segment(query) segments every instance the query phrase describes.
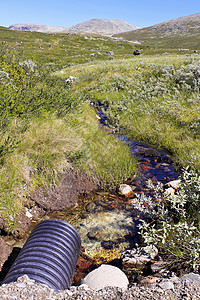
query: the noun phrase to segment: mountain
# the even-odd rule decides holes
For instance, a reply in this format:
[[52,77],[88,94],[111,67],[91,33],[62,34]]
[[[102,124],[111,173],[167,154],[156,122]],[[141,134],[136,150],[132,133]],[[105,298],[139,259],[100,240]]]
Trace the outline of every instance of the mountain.
[[138,27],[131,25],[121,20],[105,20],[97,19],[93,19],[82,23],[80,23],[69,28],[69,31],[75,32],[94,33],[105,34],[110,35],[118,33],[125,32],[137,29]]
[[200,49],[200,13],[195,14],[187,16],[174,19],[157,24],[149,27],[123,33],[117,34],[118,37],[122,37],[127,40],[136,41],[158,47],[165,48],[177,48],[183,47],[192,48],[196,48]]
[[68,31],[68,28],[63,27],[51,26],[44,25],[32,24],[14,24],[10,26],[9,25],[9,29],[16,30],[29,31],[33,31],[47,33],[57,33],[65,31]]
[[85,33],[94,33],[110,35],[137,29],[138,27],[129,24],[123,21],[119,20],[109,20],[94,19],[87,21],[73,26],[68,28],[66,27],[60,27],[43,25],[29,24],[15,24],[10,26],[9,29],[17,30],[21,30],[34,31],[48,33],[57,32],[69,32],[80,33],[78,32]]

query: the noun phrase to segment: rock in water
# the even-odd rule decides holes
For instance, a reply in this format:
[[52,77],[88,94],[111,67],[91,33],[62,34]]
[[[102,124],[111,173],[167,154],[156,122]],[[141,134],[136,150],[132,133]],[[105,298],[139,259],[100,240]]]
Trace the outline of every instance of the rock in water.
[[132,188],[128,185],[126,184],[120,184],[120,185],[118,190],[120,195],[127,197],[128,197],[132,196],[133,192]]
[[177,190],[180,185],[181,181],[180,179],[178,180],[174,180],[167,183],[166,186],[170,187],[176,190],[176,188]]
[[124,272],[123,272],[118,268],[114,266],[102,264],[99,268],[96,269],[91,272],[84,278],[82,283],[87,285],[90,289],[97,290],[95,291],[100,290],[107,286],[114,287],[118,287],[123,289],[127,289],[129,282],[127,277]]
[[147,263],[153,261],[153,260],[158,254],[158,250],[154,245],[150,245],[150,246],[143,247],[140,249],[125,250],[122,254],[121,256],[123,265],[129,267],[134,267],[138,268],[143,269]]

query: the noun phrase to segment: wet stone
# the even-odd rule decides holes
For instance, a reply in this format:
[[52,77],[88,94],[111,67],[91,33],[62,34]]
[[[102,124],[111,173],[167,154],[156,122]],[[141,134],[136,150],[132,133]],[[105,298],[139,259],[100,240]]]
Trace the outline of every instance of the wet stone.
[[101,234],[103,233],[98,230],[91,230],[93,231],[89,231],[87,235],[87,236],[90,240],[94,239],[92,240],[98,240],[96,241],[101,240],[102,240],[103,235]]
[[145,149],[144,156],[147,157],[159,157],[160,155],[159,151],[158,151],[154,149],[150,148],[146,150]]
[[112,249],[116,248],[117,244],[116,242],[112,241],[102,241],[101,244],[101,246],[105,249],[111,250]]
[[87,207],[87,209],[86,207],[87,212],[93,212],[96,207],[95,203],[90,203]]

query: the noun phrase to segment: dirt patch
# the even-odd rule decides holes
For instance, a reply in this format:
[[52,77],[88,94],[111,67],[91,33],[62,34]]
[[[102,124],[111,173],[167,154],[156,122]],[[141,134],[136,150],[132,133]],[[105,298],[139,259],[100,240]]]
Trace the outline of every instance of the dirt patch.
[[30,200],[35,203],[45,211],[51,212],[57,210],[63,210],[69,207],[74,206],[77,202],[77,195],[84,195],[88,193],[97,188],[92,179],[84,174],[79,172],[75,172],[71,170],[66,173],[63,177],[60,183],[57,187],[53,189],[49,189],[45,191],[40,189],[36,189],[35,192],[30,195]]
[[1,270],[1,269],[5,261],[6,261],[10,254],[12,250],[12,247],[10,246],[0,237],[0,252],[1,250],[0,254],[1,252],[0,261],[0,272]]
[[[0,219],[0,232],[2,236],[12,235],[15,239],[24,237],[28,232],[30,228],[32,221],[38,219],[46,214],[54,211],[63,210],[73,206],[77,203],[77,199],[79,195],[84,195],[88,193],[97,188],[92,178],[85,175],[85,174],[71,170],[64,174],[58,186],[54,188],[50,188],[45,190],[37,188],[29,197],[26,202],[24,209],[18,216],[18,225],[16,230],[11,233],[7,231],[5,221],[2,219]],[[0,250],[1,256],[0,265],[1,267],[7,258],[8,254],[12,251],[12,247],[11,247],[0,238]]]

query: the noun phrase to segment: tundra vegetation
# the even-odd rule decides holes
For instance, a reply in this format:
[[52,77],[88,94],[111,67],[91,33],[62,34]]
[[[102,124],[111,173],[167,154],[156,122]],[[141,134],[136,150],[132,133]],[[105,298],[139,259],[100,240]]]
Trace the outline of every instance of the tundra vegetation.
[[[7,229],[12,230],[16,227],[18,214],[25,204],[27,196],[37,187],[45,188],[56,185],[64,173],[71,167],[91,175],[101,188],[110,189],[137,173],[137,163],[126,144],[117,139],[118,131],[131,139],[145,142],[170,152],[174,158],[178,169],[186,168],[183,174],[183,182],[175,198],[166,197],[165,201],[155,201],[140,196],[134,205],[144,210],[143,202],[148,203],[150,223],[144,221],[141,230],[146,243],[156,243],[160,249],[168,250],[177,257],[186,257],[195,265],[199,258],[199,197],[200,185],[199,181],[200,155],[200,101],[199,97],[200,81],[200,59],[198,55],[185,55],[172,53],[168,55],[152,55],[147,47],[139,57],[135,57],[131,54],[135,48],[134,44],[98,37],[88,37],[73,35],[48,35],[37,33],[13,32],[1,29],[7,38],[1,47],[0,56],[0,208],[1,217],[7,222]],[[95,108],[91,105],[99,101],[107,107],[106,113],[115,135],[108,134],[99,128]],[[158,193],[158,199],[162,199],[162,187],[153,187]],[[75,77],[75,82],[67,84],[64,80],[70,76]],[[109,50],[115,51],[114,57],[104,54]],[[163,212],[152,216],[154,206],[156,212]],[[90,56],[91,52],[103,53]],[[186,244],[190,245],[190,251],[187,250]],[[34,51],[33,44],[37,45]],[[20,51],[21,44],[24,49]]]

